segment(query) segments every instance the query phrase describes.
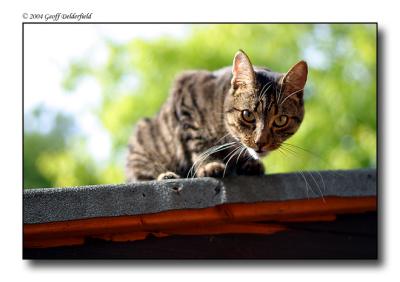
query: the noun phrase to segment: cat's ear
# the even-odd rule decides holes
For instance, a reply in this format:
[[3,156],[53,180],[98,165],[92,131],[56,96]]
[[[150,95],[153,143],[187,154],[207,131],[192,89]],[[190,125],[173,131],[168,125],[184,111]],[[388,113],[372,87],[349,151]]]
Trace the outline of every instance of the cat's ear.
[[308,71],[308,67],[306,62],[304,61],[300,61],[290,68],[290,69],[283,77],[283,84],[285,88],[284,94],[285,96],[297,94],[300,94],[297,96],[301,96],[307,80]]
[[246,54],[241,50],[239,50],[235,55],[233,62],[232,72],[233,76],[231,82],[232,85],[234,89],[236,89],[240,87],[248,87],[254,84],[255,82],[255,74],[251,63],[250,60]]

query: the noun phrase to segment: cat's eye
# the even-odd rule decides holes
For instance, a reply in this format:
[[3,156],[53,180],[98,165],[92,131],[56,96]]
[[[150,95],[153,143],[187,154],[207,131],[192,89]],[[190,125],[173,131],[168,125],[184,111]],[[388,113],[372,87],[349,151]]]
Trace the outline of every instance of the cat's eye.
[[242,112],[242,116],[243,120],[244,120],[249,123],[253,123],[255,121],[255,117],[253,113],[248,110],[243,110]]
[[286,125],[287,124],[289,120],[288,116],[284,115],[279,115],[281,116],[276,117],[274,121],[274,125],[278,127],[282,127]]

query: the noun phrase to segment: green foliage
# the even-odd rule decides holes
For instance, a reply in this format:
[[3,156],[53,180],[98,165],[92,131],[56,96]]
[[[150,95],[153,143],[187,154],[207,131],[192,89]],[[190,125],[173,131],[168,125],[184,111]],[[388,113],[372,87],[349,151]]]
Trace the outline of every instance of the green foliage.
[[[74,132],[74,123],[72,117],[57,113],[51,120],[52,112],[42,107],[38,107],[33,114],[25,115],[24,149],[24,188],[41,188],[52,187],[75,186],[94,184],[114,183],[116,179],[123,179],[123,172],[120,165],[111,160],[108,163],[105,167],[98,165],[88,153],[84,138]],[[44,132],[41,128],[45,122],[43,122],[43,117],[47,118],[47,123],[53,122],[53,126],[49,132]]]
[[66,139],[72,126],[72,121],[67,117],[58,113],[54,120],[54,125],[50,131],[46,133],[40,131],[41,119],[44,109],[39,107],[31,114],[25,115],[24,119],[25,121],[24,144],[24,160],[23,164],[24,172],[24,188],[39,187],[50,187],[54,184],[53,179],[41,171],[38,166],[38,160],[44,155],[51,154],[55,154],[66,149]]
[[349,25],[341,24],[325,25],[293,24],[223,24],[219,25],[193,25],[184,40],[164,36],[153,40],[135,39],[125,45],[108,42],[109,58],[105,65],[96,66],[86,59],[73,62],[63,84],[65,89],[72,90],[86,77],[96,78],[102,90],[102,101],[95,113],[109,133],[113,143],[111,160],[100,168],[86,152],[83,144],[78,152],[70,146],[62,145],[62,150],[44,150],[44,142],[52,143],[53,135],[40,136],[41,141],[33,141],[37,133],[25,134],[25,145],[33,143],[40,147],[25,146],[24,161],[31,171],[36,163],[36,170],[41,172],[28,180],[24,174],[26,186],[60,186],[117,182],[123,182],[124,155],[127,141],[135,123],[142,117],[154,115],[166,99],[173,79],[181,71],[191,69],[203,69],[214,70],[231,64],[235,52],[239,49],[245,50],[255,65],[267,66],[276,71],[285,72],[300,59],[309,58],[309,75],[305,95],[306,117],[298,133],[287,142],[304,149],[295,148],[271,153],[265,160],[269,173],[301,170],[344,169],[376,166],[376,40],[375,25],[357,24]]

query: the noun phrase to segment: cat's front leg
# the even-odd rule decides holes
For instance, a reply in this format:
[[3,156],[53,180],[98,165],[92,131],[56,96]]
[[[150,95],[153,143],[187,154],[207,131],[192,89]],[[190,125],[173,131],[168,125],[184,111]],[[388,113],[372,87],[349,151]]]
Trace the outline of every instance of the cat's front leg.
[[197,177],[221,177],[224,175],[225,167],[226,169],[225,164],[220,161],[211,161],[200,166],[197,171],[196,174]]
[[240,164],[237,168],[237,174],[242,175],[263,175],[265,172],[265,168],[263,164],[263,163],[258,160],[252,159],[250,159]]
[[158,175],[157,180],[163,180],[172,179],[176,179],[180,178],[180,176],[173,172],[169,171],[168,172],[162,173]]

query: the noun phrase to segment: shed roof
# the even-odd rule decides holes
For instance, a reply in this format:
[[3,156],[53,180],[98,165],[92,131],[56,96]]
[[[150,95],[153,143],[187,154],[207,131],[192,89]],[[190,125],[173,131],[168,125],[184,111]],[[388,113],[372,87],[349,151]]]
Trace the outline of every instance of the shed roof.
[[284,222],[334,220],[337,214],[376,211],[376,170],[372,169],[347,171],[329,171],[267,175],[262,177],[231,177],[220,180],[212,178],[154,181],[112,185],[101,185],[53,189],[34,189],[24,191],[24,245],[28,247],[44,247],[75,244],[82,244],[87,236],[117,241],[125,241],[143,239],[150,234],[160,237],[176,234],[184,235],[237,233],[270,234],[288,229]]

